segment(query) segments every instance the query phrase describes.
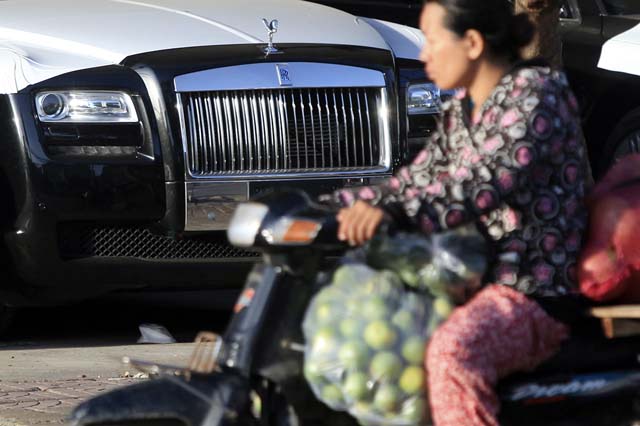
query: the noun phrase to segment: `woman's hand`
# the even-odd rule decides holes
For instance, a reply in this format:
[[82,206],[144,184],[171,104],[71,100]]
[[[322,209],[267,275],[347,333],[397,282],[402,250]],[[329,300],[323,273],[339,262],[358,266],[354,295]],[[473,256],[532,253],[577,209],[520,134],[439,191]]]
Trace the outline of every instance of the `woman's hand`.
[[361,245],[372,238],[376,230],[382,221],[384,215],[384,211],[378,207],[374,207],[358,199],[353,206],[341,209],[336,216],[339,223],[338,238],[342,241],[348,241],[351,246]]

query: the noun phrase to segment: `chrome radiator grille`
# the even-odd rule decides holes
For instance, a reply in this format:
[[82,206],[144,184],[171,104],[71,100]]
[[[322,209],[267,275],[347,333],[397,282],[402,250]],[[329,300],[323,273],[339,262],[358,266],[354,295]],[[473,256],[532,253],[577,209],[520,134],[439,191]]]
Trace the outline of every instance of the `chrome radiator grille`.
[[384,100],[381,88],[360,88],[279,89],[188,92],[180,93],[184,118],[183,129],[189,172],[196,177],[236,174],[286,173],[361,170],[374,169],[383,166],[384,157],[381,145],[384,124],[379,113]]

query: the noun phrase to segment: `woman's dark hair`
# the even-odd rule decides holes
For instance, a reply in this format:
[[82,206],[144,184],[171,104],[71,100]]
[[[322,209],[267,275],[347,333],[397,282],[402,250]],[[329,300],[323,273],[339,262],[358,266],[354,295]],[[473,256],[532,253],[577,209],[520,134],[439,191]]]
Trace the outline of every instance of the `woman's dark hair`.
[[437,3],[444,7],[447,13],[445,24],[448,28],[460,36],[464,35],[467,30],[474,29],[481,33],[488,45],[490,51],[497,56],[506,56],[511,60],[520,59],[520,49],[529,44],[534,37],[535,29],[534,25],[524,13],[514,15],[512,2],[506,0],[425,0],[425,3]]

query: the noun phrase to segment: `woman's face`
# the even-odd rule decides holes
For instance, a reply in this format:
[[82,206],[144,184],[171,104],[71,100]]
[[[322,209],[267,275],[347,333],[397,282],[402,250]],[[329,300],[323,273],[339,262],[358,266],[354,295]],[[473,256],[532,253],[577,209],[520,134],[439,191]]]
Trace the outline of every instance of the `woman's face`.
[[421,61],[425,63],[425,70],[428,76],[436,85],[445,90],[468,86],[473,63],[469,57],[469,45],[467,39],[459,36],[445,26],[446,18],[446,11],[444,7],[431,1],[424,6],[420,20],[420,28],[425,35],[426,41],[422,49],[420,56]]

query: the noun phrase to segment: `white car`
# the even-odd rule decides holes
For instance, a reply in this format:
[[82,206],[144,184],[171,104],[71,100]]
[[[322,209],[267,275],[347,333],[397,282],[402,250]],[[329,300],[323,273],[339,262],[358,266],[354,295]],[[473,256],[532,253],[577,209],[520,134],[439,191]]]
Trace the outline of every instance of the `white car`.
[[6,272],[0,302],[6,307],[82,298],[115,289],[149,287],[176,289],[234,287],[256,255],[228,246],[224,232],[235,203],[284,185],[302,188],[316,195],[344,185],[362,185],[384,178],[423,142],[439,106],[439,91],[426,80],[417,56],[423,40],[418,29],[355,16],[321,5],[294,0],[89,0],[4,0],[0,2],[0,172],[3,267]]
[[640,22],[640,2],[636,0],[561,0],[561,19],[563,35],[563,62],[573,89],[577,96],[582,110],[583,127],[588,146],[592,167],[596,177],[600,177],[617,159],[627,154],[640,152],[640,104],[637,99],[640,94],[640,33],[638,29]]

